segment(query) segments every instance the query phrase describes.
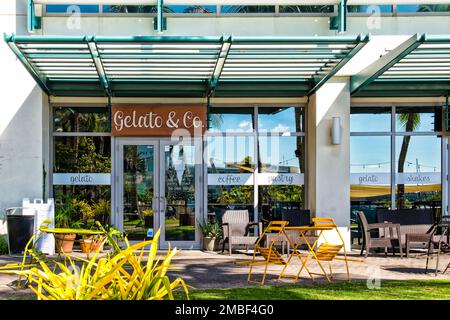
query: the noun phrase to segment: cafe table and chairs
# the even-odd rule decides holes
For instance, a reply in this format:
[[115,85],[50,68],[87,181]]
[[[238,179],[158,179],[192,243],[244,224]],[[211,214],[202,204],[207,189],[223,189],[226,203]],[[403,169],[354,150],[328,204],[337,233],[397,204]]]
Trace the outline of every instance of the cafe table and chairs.
[[[348,261],[353,261],[362,262],[362,260],[348,259],[344,239],[339,231],[338,227],[332,218],[312,218],[313,226],[296,226],[292,227],[286,226],[284,231],[294,231],[298,233],[298,239],[292,247],[292,250],[282,269],[277,281],[278,282],[283,278],[294,278],[294,282],[298,281],[302,271],[305,270],[312,280],[314,280],[314,275],[320,275],[325,277],[329,283],[333,277],[332,262],[336,260],[344,260],[348,280],[350,281],[350,277]],[[287,267],[291,264],[298,260],[300,263],[300,270],[294,275],[290,275],[286,274]],[[308,261],[315,261],[321,272],[321,273],[312,272],[308,265]],[[333,242],[329,241],[332,232],[336,233],[337,237],[333,237]],[[301,244],[306,246],[305,252],[301,252],[300,248]],[[344,256],[337,256],[342,249]],[[328,264],[329,271],[327,272],[324,264]],[[336,239],[338,239],[337,244]]]

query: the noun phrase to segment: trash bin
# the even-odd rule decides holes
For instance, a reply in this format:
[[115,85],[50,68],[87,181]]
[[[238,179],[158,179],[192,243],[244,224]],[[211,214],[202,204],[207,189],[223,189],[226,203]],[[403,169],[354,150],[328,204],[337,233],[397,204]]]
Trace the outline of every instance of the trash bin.
[[21,254],[24,252],[26,245],[32,236],[34,232],[34,222],[35,216],[30,214],[24,215],[21,207],[14,208],[10,208],[6,209],[6,215],[8,236],[9,250],[9,255],[17,254]]

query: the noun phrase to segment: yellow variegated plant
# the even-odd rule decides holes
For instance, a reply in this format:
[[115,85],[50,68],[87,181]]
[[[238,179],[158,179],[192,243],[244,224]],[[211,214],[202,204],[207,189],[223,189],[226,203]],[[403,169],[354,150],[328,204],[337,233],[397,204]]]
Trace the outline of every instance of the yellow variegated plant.
[[[126,248],[117,250],[114,255],[109,255],[99,258],[99,251],[89,260],[67,256],[64,263],[56,261],[51,261],[44,259],[33,250],[27,249],[28,254],[32,256],[36,263],[32,265],[23,263],[15,265],[7,265],[0,268],[0,273],[16,274],[27,278],[30,289],[36,294],[38,299],[45,300],[145,300],[174,299],[173,291],[177,289],[183,289],[188,299],[188,289],[183,279],[178,278],[171,282],[167,274],[172,258],[177,254],[177,249],[169,250],[165,256],[157,259],[157,245],[160,232],[158,231],[153,240],[145,241],[131,246],[125,238]],[[115,243],[115,248],[121,248]],[[149,245],[148,255],[146,252]]]

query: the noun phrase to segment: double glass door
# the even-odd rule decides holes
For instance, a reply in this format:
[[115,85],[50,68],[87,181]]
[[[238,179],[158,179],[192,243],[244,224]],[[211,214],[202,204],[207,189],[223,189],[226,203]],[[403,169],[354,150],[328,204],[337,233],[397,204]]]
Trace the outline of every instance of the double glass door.
[[199,196],[200,192],[201,154],[200,150],[201,144],[193,141],[186,143],[177,143],[164,139],[153,140],[136,138],[118,138],[117,149],[118,191],[117,196],[118,208],[116,225],[125,232],[130,241],[140,241],[152,238],[160,228],[160,247],[165,249],[169,246],[181,248],[197,248],[199,243],[199,231],[196,223],[199,219],[200,205],[201,200]]

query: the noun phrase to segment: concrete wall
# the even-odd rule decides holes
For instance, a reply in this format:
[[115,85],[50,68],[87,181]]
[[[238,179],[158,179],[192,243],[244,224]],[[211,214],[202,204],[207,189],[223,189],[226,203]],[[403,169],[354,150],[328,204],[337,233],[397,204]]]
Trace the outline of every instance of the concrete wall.
[[[1,72],[0,83],[1,102],[0,107],[0,213],[2,217],[0,221],[0,234],[5,232],[3,218],[4,208],[21,205],[21,199],[25,197],[35,198],[42,196],[43,130],[43,107],[47,99],[35,82],[4,42],[0,40],[0,68]],[[26,34],[26,1],[0,1],[0,33],[7,32],[7,33]]]
[[[308,167],[306,184],[307,196],[307,204],[315,217],[333,217],[341,232],[344,238],[349,249],[350,237],[349,227],[350,197],[350,101],[349,77],[334,77],[321,87],[309,100],[307,115],[307,163]],[[332,117],[341,117],[341,145],[332,145],[331,140]],[[330,239],[336,240],[336,234],[330,234]]]

